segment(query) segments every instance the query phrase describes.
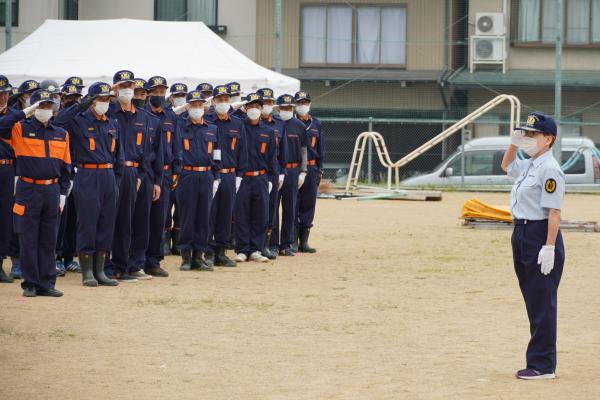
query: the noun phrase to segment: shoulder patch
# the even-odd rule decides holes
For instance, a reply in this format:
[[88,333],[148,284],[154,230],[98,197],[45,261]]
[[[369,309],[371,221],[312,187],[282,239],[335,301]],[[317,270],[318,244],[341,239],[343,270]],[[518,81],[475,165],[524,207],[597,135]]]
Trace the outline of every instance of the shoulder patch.
[[557,185],[555,180],[553,179],[547,179],[544,186],[547,193],[554,193],[556,189]]

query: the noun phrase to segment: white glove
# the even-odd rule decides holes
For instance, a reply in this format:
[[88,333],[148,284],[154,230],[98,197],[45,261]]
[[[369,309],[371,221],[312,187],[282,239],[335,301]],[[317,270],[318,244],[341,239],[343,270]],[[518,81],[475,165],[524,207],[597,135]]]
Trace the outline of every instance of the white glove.
[[235,110],[239,109],[247,103],[246,101],[242,101],[238,102],[233,102],[231,105],[231,107]]
[[22,110],[25,114],[26,118],[30,118],[34,114],[35,110],[39,107],[39,102],[36,103]]
[[540,251],[538,257],[538,264],[541,264],[541,272],[543,275],[547,275],[551,272],[554,267],[555,249],[555,245],[544,245]]
[[306,176],[306,172],[300,172],[298,179],[298,189],[299,189],[303,186]]
[[214,198],[217,192],[221,181],[219,180],[221,179],[218,179],[213,182],[213,193],[212,197]]
[[240,177],[236,177],[235,180],[235,189],[236,193],[237,193],[239,189],[242,182],[242,178]]
[[280,174],[278,178],[278,186],[277,190],[280,191],[282,187],[284,182],[285,176],[284,174]]
[[272,190],[273,186],[272,182],[269,181],[268,184],[268,193],[270,194]]
[[19,177],[17,176],[15,176],[14,181],[14,193],[12,194],[16,195],[16,191],[17,183],[19,179]]
[[136,183],[136,192],[139,191],[140,185],[141,187],[141,179],[139,178],[137,178]]
[[67,197],[69,196],[72,190],[73,186],[73,180],[70,180],[69,183],[69,187],[67,193]]
[[66,195],[62,195],[61,193],[59,200],[59,207],[61,215],[62,213],[63,212],[66,200]]
[[179,116],[181,114],[189,109],[189,104],[186,103],[186,104],[176,107],[175,107],[172,109],[175,114]]
[[520,148],[523,144],[524,132],[520,130],[514,130],[511,134],[511,143],[515,146]]

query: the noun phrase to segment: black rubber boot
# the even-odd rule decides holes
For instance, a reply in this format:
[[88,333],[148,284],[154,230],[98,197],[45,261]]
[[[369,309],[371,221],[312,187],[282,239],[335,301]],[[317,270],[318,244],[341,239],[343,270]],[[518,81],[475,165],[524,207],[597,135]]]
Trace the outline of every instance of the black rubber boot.
[[215,252],[214,266],[231,267],[235,267],[238,265],[235,261],[228,258],[225,253],[225,249],[223,248],[217,248]]
[[6,274],[3,269],[2,264],[3,263],[3,259],[0,259],[0,283],[10,283],[14,282],[14,279]]
[[191,251],[189,250],[182,250],[181,253],[182,260],[180,268],[181,271],[189,271],[192,269],[191,260]]
[[164,238],[163,242],[162,251],[163,256],[167,256],[171,254],[170,244],[171,242],[171,230],[167,229],[164,232]]
[[81,267],[82,275],[82,282],[84,286],[93,287],[98,287],[98,281],[94,277],[93,268],[94,270],[93,263],[93,257],[91,254],[79,253],[79,262]]
[[265,237],[264,244],[262,252],[261,252],[263,256],[269,258],[267,259],[273,260],[277,258],[277,253],[273,253],[270,249],[269,247],[271,239],[272,232],[271,230],[267,230]]
[[99,252],[95,255],[94,264],[94,276],[100,285],[109,286],[118,286],[118,280],[108,278],[105,274],[104,270],[105,262],[107,254],[106,252]]
[[177,247],[179,236],[179,229],[177,229],[173,228],[171,232],[171,254],[174,255],[180,255],[180,252]]
[[309,237],[310,233],[310,228],[304,228],[300,229],[300,234],[299,239],[300,240],[299,247],[299,251],[303,253],[316,253],[316,249],[315,248],[311,248],[308,242]]
[[191,265],[192,269],[197,269],[201,271],[213,271],[213,267],[206,262],[203,258],[202,256],[202,252],[198,251],[194,251],[192,256],[192,260]]
[[295,234],[293,242],[290,247],[292,251],[292,252],[296,253],[300,250],[298,250],[299,234],[299,228],[296,224],[295,229]]

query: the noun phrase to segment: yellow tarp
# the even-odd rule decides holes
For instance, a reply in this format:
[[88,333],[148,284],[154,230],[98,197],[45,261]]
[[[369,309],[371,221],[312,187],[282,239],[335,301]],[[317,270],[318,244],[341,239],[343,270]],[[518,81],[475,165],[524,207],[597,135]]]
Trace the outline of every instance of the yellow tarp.
[[476,198],[473,198],[464,202],[461,214],[461,218],[482,219],[496,221],[512,222],[512,218],[509,207],[501,206],[493,206],[485,204]]

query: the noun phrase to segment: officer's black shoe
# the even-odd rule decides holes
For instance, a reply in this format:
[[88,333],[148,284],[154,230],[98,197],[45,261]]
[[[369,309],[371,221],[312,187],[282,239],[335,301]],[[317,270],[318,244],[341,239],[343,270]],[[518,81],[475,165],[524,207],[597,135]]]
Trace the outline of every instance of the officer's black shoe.
[[299,246],[298,248],[300,252],[305,253],[316,253],[316,249],[315,248],[311,248],[308,243],[308,239],[310,234],[310,228],[302,228],[300,231],[300,237],[299,235],[300,241]]
[[295,252],[290,248],[287,248],[280,250],[279,254],[281,255],[279,256],[295,256]]
[[236,267],[237,263],[226,256],[224,248],[218,248],[215,253],[214,264],[215,266],[224,267]]
[[160,267],[150,267],[145,269],[145,273],[154,277],[168,277],[169,273],[165,270]]
[[192,257],[191,265],[192,269],[196,269],[202,271],[212,271],[214,270],[212,266],[207,263],[203,258],[202,256],[202,252],[198,251],[194,251]]
[[25,288],[22,295],[25,297],[36,297],[37,295],[37,291],[35,287],[31,288]]
[[84,286],[93,287],[98,287],[98,281],[94,278],[93,267],[94,269],[93,262],[93,256],[90,254],[79,253],[79,262],[81,267],[82,275],[82,282]]
[[39,289],[37,290],[37,294],[38,296],[55,297],[62,297],[64,293],[54,288],[50,288],[48,289]]
[[179,229],[177,229],[173,228],[171,232],[171,254],[174,255],[180,255],[181,253],[177,247],[178,243],[179,235]]
[[164,232],[164,236],[162,252],[163,255],[166,256],[171,254],[170,243],[171,245],[171,230],[167,228]]
[[105,252],[98,252],[95,257],[93,270],[94,276],[97,281],[100,285],[109,286],[117,286],[119,282],[115,279],[111,279],[107,277],[104,271],[105,261],[107,253]]
[[1,258],[0,260],[0,283],[10,283],[14,282],[14,279],[6,274],[3,269],[2,264],[3,260]]
[[191,254],[191,250],[182,250],[181,253],[182,261],[180,266],[180,270],[183,271],[189,271],[192,269],[191,260],[192,256]]

